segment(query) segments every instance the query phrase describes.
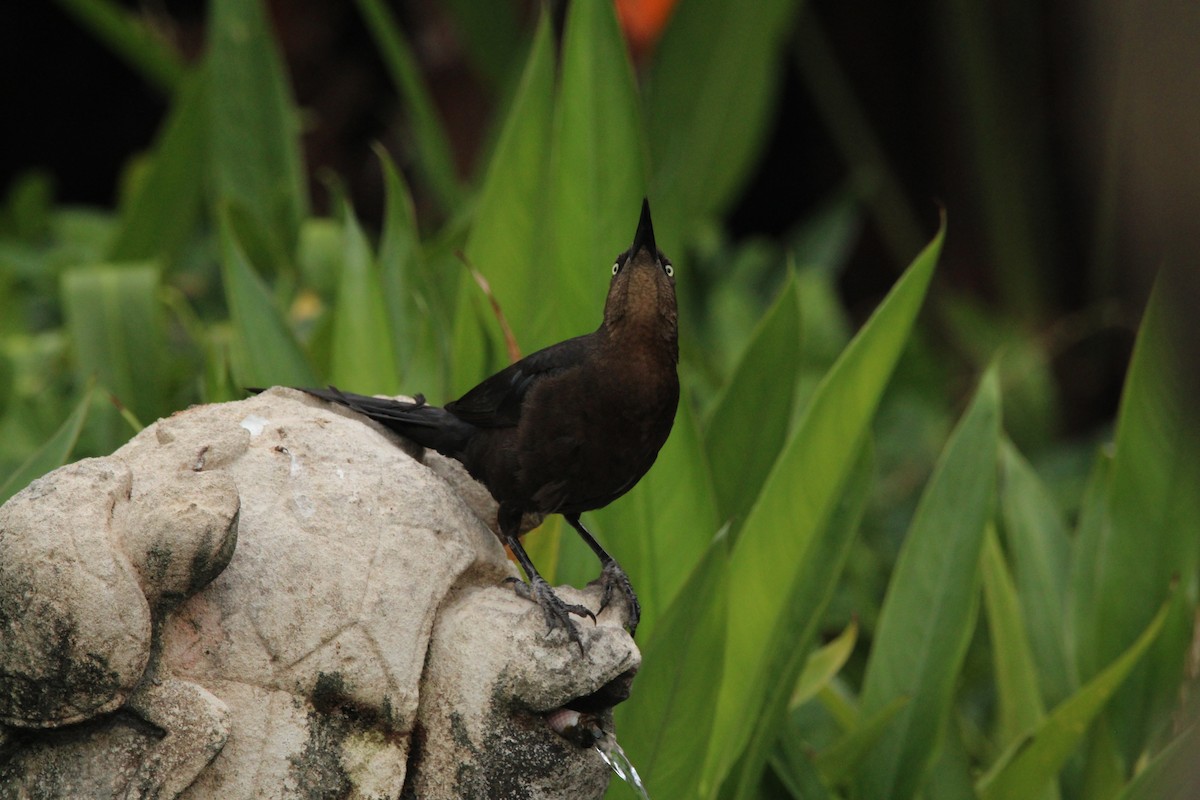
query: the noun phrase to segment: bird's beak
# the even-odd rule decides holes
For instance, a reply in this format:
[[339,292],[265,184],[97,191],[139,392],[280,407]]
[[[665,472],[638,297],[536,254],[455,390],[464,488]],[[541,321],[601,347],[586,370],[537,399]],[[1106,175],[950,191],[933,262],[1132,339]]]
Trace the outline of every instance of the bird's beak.
[[658,252],[655,242],[648,200],[644,198],[639,222],[630,251],[630,259],[634,258],[641,249],[647,249],[652,259],[657,258]]

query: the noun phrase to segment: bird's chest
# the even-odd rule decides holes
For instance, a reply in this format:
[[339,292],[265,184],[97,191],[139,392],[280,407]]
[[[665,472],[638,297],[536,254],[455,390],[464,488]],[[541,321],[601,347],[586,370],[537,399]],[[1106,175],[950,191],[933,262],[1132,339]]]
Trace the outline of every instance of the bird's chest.
[[678,384],[673,364],[631,354],[625,359],[603,361],[545,382],[531,398],[530,421],[539,421],[522,432],[522,452],[533,454],[554,453],[555,458],[525,465],[541,480],[578,481],[599,494],[620,494],[648,468],[670,431],[678,400]]
[[574,425],[592,437],[597,449],[617,451],[641,444],[655,445],[657,432],[665,425],[668,429],[675,412],[678,394],[677,382],[673,365],[657,363],[652,360],[631,355],[627,358],[588,369],[576,383],[577,393],[573,405],[576,410]]

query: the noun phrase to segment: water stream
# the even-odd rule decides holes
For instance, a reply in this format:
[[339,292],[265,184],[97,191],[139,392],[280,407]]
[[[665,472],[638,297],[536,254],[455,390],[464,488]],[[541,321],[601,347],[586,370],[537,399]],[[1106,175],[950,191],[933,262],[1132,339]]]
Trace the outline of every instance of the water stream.
[[649,800],[649,795],[638,773],[617,741],[614,733],[605,731],[595,714],[580,712],[564,708],[548,713],[546,721],[550,728],[569,741],[582,748],[592,747],[615,774],[632,787],[643,800]]
[[595,749],[618,777],[627,782],[633,789],[637,791],[642,800],[649,800],[649,795],[637,771],[611,733],[607,733],[593,745]]

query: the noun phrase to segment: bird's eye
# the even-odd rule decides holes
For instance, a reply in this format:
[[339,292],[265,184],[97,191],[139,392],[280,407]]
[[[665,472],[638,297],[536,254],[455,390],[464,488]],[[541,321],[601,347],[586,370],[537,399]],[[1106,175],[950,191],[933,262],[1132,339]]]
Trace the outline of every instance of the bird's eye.
[[620,269],[620,262],[615,262],[612,267],[612,275],[616,276]]
[[669,277],[673,277],[674,273],[673,266],[669,263],[664,263],[663,267],[665,274]]

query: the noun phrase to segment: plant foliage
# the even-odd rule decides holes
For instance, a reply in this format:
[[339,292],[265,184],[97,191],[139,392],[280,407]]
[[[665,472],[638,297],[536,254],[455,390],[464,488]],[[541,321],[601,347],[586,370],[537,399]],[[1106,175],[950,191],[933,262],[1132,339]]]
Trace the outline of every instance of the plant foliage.
[[[213,0],[206,57],[186,67],[106,0],[70,0],[72,10],[173,98],[155,146],[129,169],[119,209],[104,212],[54,205],[44,178],[32,173],[9,189],[0,225],[0,500],[68,459],[111,452],[139,426],[192,403],[235,399],[242,385],[337,383],[356,392],[418,392],[448,400],[506,362],[506,338],[469,267],[483,275],[524,351],[584,332],[598,321],[612,256],[627,246],[642,195],[649,194],[681,287],[684,395],[672,436],[650,474],[628,495],[592,516],[600,536],[627,568],[644,601],[642,674],[616,715],[621,741],[655,797],[1034,798],[1184,797],[1196,746],[1196,721],[1181,705],[1197,605],[1200,457],[1183,358],[1196,330],[1172,312],[1170,275],[1161,277],[1143,318],[1111,445],[1096,451],[1084,495],[1067,498],[1004,433],[1024,429],[1053,399],[1028,380],[1005,414],[1015,357],[1043,364],[1028,342],[984,335],[970,403],[952,392],[919,312],[936,294],[945,223],[855,333],[836,299],[837,271],[862,208],[840,197],[791,240],[735,246],[721,239],[719,219],[752,169],[774,101],[785,29],[799,4],[773,0],[751,14],[733,0],[684,0],[639,82],[610,3],[569,3],[560,48],[547,15],[527,34],[488,4],[451,3],[464,30],[510,36],[506,50],[468,34],[493,84],[506,86],[488,163],[473,177],[455,175],[445,136],[404,35],[381,2],[360,0],[359,9],[413,115],[413,154],[405,172],[379,153],[388,206],[376,241],[344,199],[329,218],[311,214],[298,140],[299,114],[261,2]],[[547,574],[578,582],[594,578],[593,556],[552,524],[529,539]],[[428,218],[416,217],[406,173],[432,202]],[[977,327],[981,316],[957,306],[954,328]]]

